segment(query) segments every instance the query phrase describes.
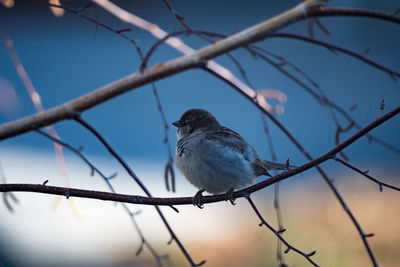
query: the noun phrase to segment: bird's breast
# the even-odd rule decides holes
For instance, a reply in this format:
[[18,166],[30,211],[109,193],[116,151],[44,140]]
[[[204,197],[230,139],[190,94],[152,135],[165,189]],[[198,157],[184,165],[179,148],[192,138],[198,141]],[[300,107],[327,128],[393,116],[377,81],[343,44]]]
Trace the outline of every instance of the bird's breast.
[[204,189],[209,192],[214,193],[226,192],[231,188],[239,188],[251,183],[254,177],[251,165],[245,158],[243,154],[227,146],[222,145],[220,142],[203,138],[199,137],[187,138],[180,139],[176,146],[176,155],[175,159],[176,165],[189,181],[200,189]]

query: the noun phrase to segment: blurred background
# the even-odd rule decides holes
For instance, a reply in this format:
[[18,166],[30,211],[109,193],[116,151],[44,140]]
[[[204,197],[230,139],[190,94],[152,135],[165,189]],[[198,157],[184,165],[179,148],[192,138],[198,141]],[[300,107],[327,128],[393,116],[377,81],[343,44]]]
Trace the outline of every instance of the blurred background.
[[[119,205],[95,200],[75,199],[79,212],[73,211],[71,202],[53,196],[30,193],[15,193],[19,200],[12,214],[0,201],[0,266],[155,266],[156,262],[146,248],[135,258],[140,240],[128,216]],[[56,18],[45,1],[18,1],[11,9],[0,4],[0,25],[11,39],[23,65],[46,109],[59,105],[137,71],[141,62],[134,46],[114,33],[105,30],[71,13]],[[312,169],[283,182],[280,187],[283,222],[286,229],[284,236],[290,244],[305,252],[318,251],[313,259],[322,266],[370,266],[369,259],[355,228],[319,175]],[[191,206],[179,206],[179,215],[167,207],[163,209],[174,230],[196,261],[207,260],[207,266],[276,266],[276,237],[265,228],[258,227],[259,222],[247,202],[241,199],[235,207],[226,202],[209,205],[201,210]],[[84,112],[83,117],[97,129],[125,159],[155,196],[192,196],[196,191],[177,170],[177,194],[166,192],[164,182],[164,166],[168,159],[167,147],[163,142],[165,132],[151,86],[143,86]],[[258,42],[259,46],[279,55],[298,66],[318,83],[328,97],[346,110],[363,126],[400,104],[399,82],[394,82],[390,75],[348,56],[306,43],[287,39],[272,38]],[[260,113],[250,102],[223,82],[200,70],[189,70],[155,83],[169,124],[176,120],[189,108],[204,108],[213,113],[221,123],[239,133],[267,160],[271,156]],[[399,193],[388,189],[379,192],[378,186],[335,162],[326,162],[322,166],[335,183],[366,233],[376,234],[369,241],[381,266],[398,266],[400,261],[400,219]],[[283,114],[277,117],[315,158],[335,146],[335,126],[329,108],[322,106],[304,90],[269,65],[241,50],[231,52],[241,63],[255,88],[279,90],[287,96]],[[208,30],[229,35],[265,20],[296,5],[299,1],[170,1],[174,8],[192,29]],[[398,25],[366,18],[331,17],[320,19],[332,34],[328,36],[315,26],[315,37],[363,53],[369,50],[367,57],[395,70],[400,71],[400,29]],[[50,185],[63,186],[52,143],[35,132],[0,141],[0,163],[8,183],[41,183],[48,179]],[[54,126],[63,140],[76,147],[83,146],[83,153],[106,174],[119,173],[111,182],[118,193],[144,194],[91,134],[72,121],[63,121]],[[37,113],[10,59],[5,44],[0,43],[0,124]],[[363,138],[345,150],[352,164],[389,183],[399,185],[399,154]],[[169,234],[152,207],[129,206],[132,211],[141,211],[137,220],[144,234],[159,254],[170,254],[163,262],[166,266],[186,266],[187,262],[174,243],[168,246]],[[180,26],[161,0],[113,2],[134,14],[158,25],[167,32],[178,30]],[[100,176],[91,177],[89,169],[82,161],[68,151],[64,151],[70,187],[108,191]],[[133,28],[128,34],[146,53],[156,39],[147,32],[126,24],[94,5],[82,13],[116,29]],[[296,166],[305,163],[306,159],[277,127],[267,121],[279,162],[290,158]],[[399,6],[397,1],[376,1],[370,0],[332,1],[328,5],[359,7],[393,13]],[[273,205],[274,187],[255,193],[255,201],[266,219],[276,228],[277,220]],[[397,116],[371,133],[400,148],[400,120]],[[163,44],[151,58],[149,66],[178,57],[180,53]],[[288,266],[311,266],[300,255],[290,252],[284,255]],[[304,20],[281,31],[308,35],[308,24]],[[241,78],[239,71],[225,55],[214,59]],[[195,49],[205,46],[206,42],[191,35],[182,40]],[[64,1],[64,7],[76,9],[86,5],[88,1]],[[175,129],[170,128],[168,134],[172,151],[176,141]],[[342,136],[342,140],[354,133],[354,129]],[[386,104],[381,111],[382,98]]]

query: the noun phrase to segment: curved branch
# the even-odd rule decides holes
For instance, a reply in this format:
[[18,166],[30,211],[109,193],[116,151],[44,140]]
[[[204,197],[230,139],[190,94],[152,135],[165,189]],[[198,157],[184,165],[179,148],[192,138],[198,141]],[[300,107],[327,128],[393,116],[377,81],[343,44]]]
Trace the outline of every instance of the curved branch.
[[307,254],[294,247],[287,242],[282,236],[281,233],[283,233],[285,229],[276,230],[265,220],[261,214],[253,201],[250,196],[247,196],[246,198],[254,211],[261,222],[259,225],[262,226],[264,225],[276,235],[281,242],[287,246],[287,248],[284,253],[290,252],[288,251],[292,250],[301,255],[310,262],[313,266],[318,266],[316,267],[320,266],[314,262],[311,258],[311,257],[315,255],[316,251],[312,251],[312,252]]
[[162,64],[158,64],[154,67],[145,71],[144,73],[138,72],[132,74],[126,77],[111,83],[85,95],[46,111],[4,124],[0,126],[0,140],[20,134],[67,119],[74,117],[76,113],[79,113],[110,99],[138,87],[161,79],[182,71],[199,66],[208,60],[247,44],[263,39],[268,35],[282,28],[305,18],[310,8],[321,4],[323,0],[308,0],[283,13],[263,22],[199,50],[189,55],[180,57]]
[[286,38],[296,39],[311,43],[341,52],[348,55],[358,59],[376,68],[388,73],[390,75],[394,78],[396,78],[392,76],[396,76],[400,78],[400,73],[397,71],[393,70],[367,58],[361,54],[337,45],[324,41],[319,40],[305,36],[297,34],[289,33],[275,33],[271,35],[270,34],[269,38],[275,37]]
[[352,165],[347,162],[344,161],[339,158],[335,158],[335,162],[336,161],[353,170],[377,184],[379,186],[379,190],[382,191],[384,186],[385,187],[392,189],[396,191],[400,191],[400,187],[398,187],[388,184],[377,179],[373,177],[366,172],[364,172]]
[[159,64],[143,73],[137,72],[119,80],[115,81],[92,92],[64,104],[34,115],[29,116],[18,120],[0,125],[0,140],[17,135],[55,123],[59,121],[72,118],[76,112],[81,112],[128,91],[141,86],[189,69],[198,66],[205,61],[250,43],[258,41],[265,38],[270,34],[284,27],[292,24],[304,18],[320,16],[361,16],[375,18],[400,24],[400,18],[392,15],[380,12],[369,10],[338,8],[314,7],[322,4],[323,0],[308,0],[293,8],[266,21],[240,32],[197,51],[195,53],[175,59],[163,64]]
[[308,17],[313,17],[336,16],[345,16],[364,17],[376,19],[394,23],[396,24],[400,24],[400,17],[388,13],[372,10],[361,9],[355,8],[345,8],[325,7],[319,7],[321,8],[309,10],[307,14]]

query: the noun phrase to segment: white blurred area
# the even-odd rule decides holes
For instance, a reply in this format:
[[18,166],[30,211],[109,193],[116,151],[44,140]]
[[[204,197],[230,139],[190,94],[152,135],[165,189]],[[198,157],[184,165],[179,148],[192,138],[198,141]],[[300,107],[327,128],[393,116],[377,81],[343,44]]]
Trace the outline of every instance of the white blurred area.
[[[20,202],[16,204],[10,200],[15,212],[11,214],[0,201],[0,249],[19,265],[59,265],[72,266],[77,264],[106,266],[118,264],[120,254],[131,254],[132,261],[150,257],[146,248],[140,256],[134,257],[141,242],[129,217],[121,207],[111,202],[90,199],[74,198],[85,218],[80,219],[72,210],[64,196],[56,209],[54,205],[60,197],[50,195],[26,192],[15,192]],[[233,239],[242,234],[237,229],[247,230],[244,224],[248,223],[248,215],[237,221],[237,215],[244,211],[244,205],[239,204],[232,208],[229,202],[208,205],[201,210],[192,206],[178,206],[179,214],[167,206],[162,209],[172,227],[189,250],[192,242],[205,242],[211,238],[214,240]],[[1,147],[0,152],[0,160],[8,183],[34,183],[41,184],[48,179],[47,185],[62,186],[54,153]],[[163,178],[164,162],[148,162],[132,159],[126,159],[135,172],[155,196],[192,196],[197,191],[177,172],[177,193],[173,194],[166,191]],[[149,206],[129,205],[131,211],[142,211],[136,218],[145,236],[160,254],[169,253],[176,245],[166,245],[170,237],[154,208]],[[65,156],[71,187],[85,189],[108,191],[104,181],[97,175],[91,177],[88,167],[77,157],[67,152]],[[144,195],[132,179],[117,165],[112,157],[103,158],[87,156],[104,173],[109,176],[117,170],[119,175],[111,181],[117,193],[135,194]]]
[[[90,199],[74,198],[85,218],[78,218],[64,196],[57,209],[53,209],[58,197],[44,194],[15,192],[20,202],[17,206],[12,202],[15,212],[11,214],[0,201],[0,261],[6,259],[13,266],[157,266],[156,262],[146,247],[138,257],[134,255],[140,245],[140,240],[129,217],[121,207],[111,202]],[[277,266],[276,253],[276,237],[265,227],[258,227],[259,220],[245,199],[238,199],[235,206],[225,202],[211,204],[202,209],[190,205],[178,206],[179,214],[168,207],[162,207],[164,214],[177,235],[196,262],[207,259],[207,266]],[[313,259],[322,266],[369,266],[370,262],[359,236],[352,223],[322,179],[311,170],[282,183],[280,189],[283,220],[286,231],[283,235],[289,243],[305,252],[318,251]],[[400,261],[399,244],[400,226],[398,222],[400,211],[399,192],[384,188],[382,193],[376,184],[330,161],[324,165],[348,205],[366,233],[376,234],[369,241],[380,263],[384,266],[395,267]],[[47,152],[12,148],[0,144],[0,160],[8,183],[39,183],[49,179],[48,185],[63,186],[52,150]],[[152,206],[128,205],[132,211],[142,211],[135,217],[144,235],[159,254],[170,254],[169,259],[163,261],[164,266],[188,266],[187,262],[175,244],[167,245],[170,236]],[[177,194],[167,193],[164,183],[164,163],[125,158],[127,162],[155,196],[193,196],[196,191],[177,170]],[[66,150],[65,155],[71,187],[77,188],[108,191],[100,176],[91,177],[88,167],[76,156]],[[118,176],[111,181],[118,193],[144,195],[134,182],[108,154],[104,153],[104,158],[88,155],[89,159],[108,176],[118,171]],[[274,187],[268,187],[252,195],[260,211],[268,222],[276,228],[277,220],[273,205]],[[387,182],[398,186],[398,169],[380,164],[367,164],[373,174]],[[311,266],[305,259],[293,252],[284,255],[289,266]]]

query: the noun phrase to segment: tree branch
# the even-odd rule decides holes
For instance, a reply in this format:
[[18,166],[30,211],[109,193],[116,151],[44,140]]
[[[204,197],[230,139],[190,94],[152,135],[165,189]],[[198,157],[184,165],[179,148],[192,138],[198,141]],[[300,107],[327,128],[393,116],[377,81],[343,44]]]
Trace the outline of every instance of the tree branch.
[[373,177],[366,172],[362,171],[349,163],[344,161],[339,158],[335,158],[335,161],[337,161],[347,167],[355,171],[365,177],[377,184],[378,184],[380,192],[381,190],[382,192],[384,186],[385,187],[392,189],[396,191],[400,191],[400,187],[398,187],[382,182],[379,180]]
[[0,140],[43,127],[57,122],[63,120],[72,118],[77,113],[79,113],[130,90],[186,70],[199,66],[208,60],[247,44],[263,39],[272,33],[280,29],[306,17],[309,9],[317,5],[321,5],[322,0],[308,0],[285,12],[259,24],[249,28],[197,51],[192,54],[175,59],[162,64],[158,64],[154,67],[143,72],[136,72],[126,77],[111,83],[85,95],[46,111],[4,124],[0,126]]
[[[334,121],[337,126],[339,133],[349,130],[353,126],[357,128],[358,130],[362,128],[342,107],[328,99],[318,84],[299,68],[282,57],[271,53],[260,47],[253,44],[245,47],[251,54],[260,58],[277,69],[279,71],[288,78],[301,87],[323,105],[327,105],[331,109]],[[206,35],[211,37],[226,38],[227,36],[219,33],[207,31],[195,30],[180,30],[169,34],[163,38],[156,41],[148,51],[145,56],[140,67],[141,70],[145,68],[151,56],[157,48],[169,38],[183,34],[194,34],[198,36]],[[359,58],[362,61],[390,74],[395,79],[399,74],[399,73],[386,67],[363,56],[358,54]],[[400,154],[400,149],[386,141],[378,137],[371,134],[365,135],[371,140],[381,145],[398,154]],[[285,65],[289,65],[297,72],[298,72],[318,90],[320,94],[316,92],[309,86],[281,66],[283,61]],[[343,129],[339,124],[334,112],[334,110],[341,114],[349,123],[351,127]],[[350,55],[357,54],[353,51],[325,42],[325,47],[335,49]],[[227,79],[207,68],[203,68],[219,78],[222,79],[241,93],[244,93]],[[292,34],[280,33],[272,34],[269,37],[287,37],[283,35],[290,35]],[[275,62],[267,56],[267,54],[279,59],[281,62]],[[295,39],[298,36],[303,37],[302,35],[293,35]],[[242,72],[237,62],[233,61],[239,67],[239,71]],[[253,104],[258,103],[252,101]],[[248,80],[245,75],[245,80]],[[336,142],[337,145],[340,142]]]
[[[0,192],[20,191],[29,192],[35,192],[51,194],[74,197],[91,198],[95,199],[145,205],[171,206],[172,205],[192,205],[192,197],[180,197],[166,198],[146,197],[135,195],[128,195],[88,190],[58,187],[36,184],[0,184]],[[330,159],[334,159],[335,155],[363,136],[368,132],[400,113],[400,106],[381,117],[375,120],[358,132],[325,154],[305,164],[288,171],[281,173],[261,182],[233,193],[233,198],[238,198],[245,197],[252,193],[260,190],[271,185],[305,171],[322,163]],[[203,196],[201,200],[203,204],[225,201],[226,195],[224,194],[218,194],[220,195]]]
[[388,21],[395,23],[400,24],[400,19],[396,16],[377,11],[356,9],[338,8],[328,8],[319,6],[325,1],[319,0],[308,0],[283,13],[257,25],[219,41],[195,52],[195,53],[172,60],[163,64],[159,64],[143,73],[137,72],[119,80],[115,81],[92,92],[68,102],[40,113],[7,123],[0,125],[0,140],[14,136],[52,124],[62,120],[72,118],[76,112],[81,112],[130,90],[172,75],[198,66],[205,61],[250,43],[258,41],[265,38],[270,34],[286,26],[308,17],[331,16],[357,16],[370,17]]
[[278,231],[273,228],[263,217],[261,214],[253,201],[250,196],[247,196],[246,198],[254,211],[260,220],[262,222],[258,225],[262,226],[264,225],[270,230],[277,236],[279,240],[287,246],[287,248],[284,253],[288,253],[291,249],[292,250],[306,258],[313,266],[318,266],[316,267],[320,266],[314,262],[311,258],[314,254],[315,255],[316,251],[312,251],[312,252],[307,254],[292,246],[283,238],[281,234],[286,230],[284,229],[279,229]]
[[370,65],[387,73],[395,79],[400,77],[400,73],[374,61],[366,57],[361,54],[346,48],[342,47],[341,46],[324,41],[297,34],[289,33],[275,33],[270,36],[270,38],[274,37],[295,39],[311,43],[331,49],[335,51],[338,51],[353,57],[364,62],[369,65]]
[[377,19],[398,24],[400,24],[400,17],[395,15],[374,10],[370,10],[354,8],[345,8],[325,7],[321,7],[317,9],[310,10],[307,15],[309,17],[313,17],[336,16],[344,16],[363,17]]

